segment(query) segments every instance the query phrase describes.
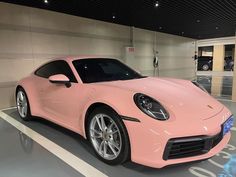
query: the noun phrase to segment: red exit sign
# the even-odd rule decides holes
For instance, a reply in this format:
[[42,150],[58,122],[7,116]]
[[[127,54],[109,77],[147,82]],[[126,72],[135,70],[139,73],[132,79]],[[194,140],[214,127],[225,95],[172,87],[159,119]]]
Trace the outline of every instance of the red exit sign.
[[128,52],[135,52],[135,48],[133,47],[128,47]]

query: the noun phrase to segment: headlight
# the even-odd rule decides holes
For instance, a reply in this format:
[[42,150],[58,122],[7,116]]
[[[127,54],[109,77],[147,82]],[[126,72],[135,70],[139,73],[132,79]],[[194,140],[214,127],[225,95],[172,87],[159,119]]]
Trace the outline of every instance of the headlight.
[[195,81],[192,81],[193,84],[205,92],[208,93],[208,92],[202,85]]
[[134,101],[138,108],[143,112],[149,116],[155,119],[160,120],[165,120],[169,119],[169,115],[168,113],[162,105],[157,101],[150,97],[140,93],[138,93],[134,95]]

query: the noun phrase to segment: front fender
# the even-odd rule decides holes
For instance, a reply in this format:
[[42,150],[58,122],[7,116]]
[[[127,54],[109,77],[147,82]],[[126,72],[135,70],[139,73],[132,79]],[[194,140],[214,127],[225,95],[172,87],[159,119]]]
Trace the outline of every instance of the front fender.
[[[95,91],[94,92],[95,95],[91,97],[85,106],[84,105],[82,116],[79,123],[81,125],[83,125],[82,130],[82,136],[86,138],[85,125],[86,120],[86,115],[87,111],[91,105],[98,103],[104,104],[112,108],[118,115],[125,116],[133,118],[136,118],[141,117],[140,114],[143,114],[137,107],[133,100],[134,93],[130,91],[126,91],[118,94],[118,92],[121,92],[114,89],[110,94],[107,92],[103,92],[103,94],[100,93],[99,95],[95,94],[99,92]],[[125,125],[126,123],[128,121],[124,121]]]
[[18,87],[22,87],[25,90],[30,106],[31,115],[38,116],[42,116],[38,113],[42,112],[39,110],[40,106],[39,104],[40,104],[37,98],[38,98],[38,94],[35,88],[34,82],[30,81],[32,80],[32,76],[28,76],[30,77],[27,77],[21,80],[17,83],[17,85],[16,90]]

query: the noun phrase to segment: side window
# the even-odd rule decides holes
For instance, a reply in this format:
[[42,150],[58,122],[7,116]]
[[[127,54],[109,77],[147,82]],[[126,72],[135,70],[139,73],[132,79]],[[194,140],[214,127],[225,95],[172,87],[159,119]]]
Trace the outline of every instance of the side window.
[[53,75],[59,74],[63,74],[69,78],[71,82],[73,82],[77,83],[77,81],[70,67],[67,62],[62,60],[57,60],[59,61],[54,61],[44,65],[37,70],[36,69],[35,75],[45,78],[48,78]]

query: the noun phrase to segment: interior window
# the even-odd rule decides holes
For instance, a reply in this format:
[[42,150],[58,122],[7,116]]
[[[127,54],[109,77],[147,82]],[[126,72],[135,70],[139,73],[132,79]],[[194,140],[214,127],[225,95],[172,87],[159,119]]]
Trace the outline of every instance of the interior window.
[[70,67],[67,62],[62,60],[57,60],[59,61],[53,61],[49,63],[44,65],[38,69],[35,73],[35,75],[45,78],[48,78],[53,75],[59,74],[63,74],[69,78],[70,80],[70,82],[74,82],[77,83],[77,81]]

